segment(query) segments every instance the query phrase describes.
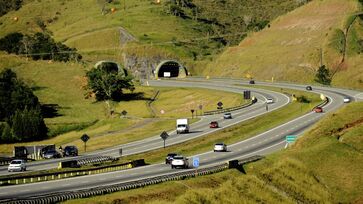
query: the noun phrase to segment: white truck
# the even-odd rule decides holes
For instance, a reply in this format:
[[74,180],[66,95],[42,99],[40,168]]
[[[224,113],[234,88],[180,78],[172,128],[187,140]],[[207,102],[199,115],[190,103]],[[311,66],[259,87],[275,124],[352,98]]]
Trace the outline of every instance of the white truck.
[[176,124],[176,130],[177,134],[184,133],[189,133],[189,126],[188,119],[177,119]]

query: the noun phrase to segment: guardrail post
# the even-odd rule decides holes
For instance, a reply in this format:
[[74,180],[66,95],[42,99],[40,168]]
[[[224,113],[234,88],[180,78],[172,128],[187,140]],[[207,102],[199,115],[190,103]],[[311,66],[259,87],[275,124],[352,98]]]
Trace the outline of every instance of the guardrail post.
[[40,181],[40,177],[38,177],[38,181]]
[[52,180],[54,180],[54,175],[52,175]]
[[58,174],[58,179],[62,178],[61,177],[61,174]]
[[17,178],[15,183],[18,184],[18,180]]
[[33,177],[31,177],[30,181],[32,184],[33,180]]
[[26,183],[26,179],[24,178],[23,180],[23,184],[25,184]]
[[65,173],[64,177],[66,178],[67,177],[67,173]]

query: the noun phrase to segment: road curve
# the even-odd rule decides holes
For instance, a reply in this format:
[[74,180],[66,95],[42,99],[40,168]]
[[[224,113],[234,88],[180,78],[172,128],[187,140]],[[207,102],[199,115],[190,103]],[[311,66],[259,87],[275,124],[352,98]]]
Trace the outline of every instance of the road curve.
[[[323,87],[314,87],[313,91],[319,94],[323,94],[330,99],[328,104],[324,108],[324,113],[320,114],[312,112],[306,114],[246,140],[228,146],[229,151],[224,153],[206,152],[198,155],[200,158],[200,166],[205,167],[227,161],[233,159],[239,159],[255,155],[265,155],[285,147],[285,137],[292,134],[299,135],[305,130],[315,123],[328,112],[335,110],[343,105],[342,100],[344,96],[349,96],[358,100],[362,100],[354,96],[362,94],[360,92]],[[162,164],[156,164],[143,167],[132,169],[95,175],[78,177],[67,179],[45,182],[30,184],[2,187],[0,187],[0,199],[11,198],[20,198],[54,192],[70,191],[98,186],[114,184],[161,175],[170,174],[179,171],[185,171],[172,169],[168,165]],[[204,81],[198,82],[202,79],[194,80],[191,82],[183,82],[183,86],[188,86],[185,84],[208,83],[212,83],[214,87],[219,84],[225,87],[232,87],[236,89],[241,88],[240,85],[245,84],[240,81],[230,80],[222,80]],[[305,86],[301,85],[271,84],[267,83],[263,85],[304,90]],[[272,106],[271,108],[277,108],[283,105],[287,100],[285,96],[274,95],[276,101],[285,101],[278,105]],[[250,117],[254,117],[254,115],[259,113],[264,105],[257,103]],[[182,83],[178,81],[162,81],[163,85],[170,83],[173,84]],[[238,114],[245,117],[247,113],[242,112]],[[178,141],[181,137],[175,135],[175,141]],[[234,120],[231,124],[239,121]],[[152,84],[156,86],[161,84]],[[249,87],[248,89],[254,89]],[[225,126],[230,124],[224,124]]]
[[[166,146],[168,146],[187,141],[216,131],[221,129],[210,129],[209,126],[210,121],[218,121],[222,129],[257,116],[266,113],[265,104],[266,97],[274,98],[275,102],[269,106],[269,110],[274,110],[288,104],[289,98],[283,94],[266,90],[253,89],[250,93],[258,98],[258,102],[249,107],[237,111],[233,111],[233,120],[223,120],[221,114],[201,117],[201,120],[191,125],[191,133],[187,134],[177,135],[175,131],[167,132],[171,136],[167,139]],[[119,149],[122,148],[123,152],[123,156],[132,155],[156,149],[163,147],[163,142],[159,135],[156,135],[145,139],[124,144],[105,149],[92,152],[86,154],[78,157],[79,158],[85,158],[97,155],[119,157]],[[156,86],[181,87],[200,88],[204,88],[224,91],[242,94],[246,88],[232,85],[228,85],[221,83],[215,84],[207,82],[199,82],[195,81],[191,83],[167,80],[163,81],[150,81],[149,85]],[[30,171],[36,171],[57,168],[59,162],[62,161],[74,160],[74,158],[62,158],[60,159],[55,159],[28,163],[27,170]],[[15,174],[12,172],[7,172],[7,167],[5,166],[0,167],[0,175],[4,175]],[[164,130],[160,130],[161,133]]]

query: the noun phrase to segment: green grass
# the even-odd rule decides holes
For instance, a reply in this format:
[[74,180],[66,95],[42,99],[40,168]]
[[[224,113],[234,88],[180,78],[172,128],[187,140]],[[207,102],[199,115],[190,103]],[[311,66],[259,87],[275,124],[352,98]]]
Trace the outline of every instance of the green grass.
[[147,187],[83,199],[71,200],[64,203],[113,203],[117,202],[128,203],[241,203],[255,203],[259,202],[266,203],[358,203],[362,201],[363,187],[363,179],[361,175],[363,167],[363,157],[361,151],[351,145],[362,145],[362,135],[363,119],[360,113],[363,111],[363,102],[346,105],[335,113],[330,113],[315,125],[301,137],[289,148],[273,154],[260,161],[245,166],[246,175],[236,170],[229,170],[216,174],[185,180],[168,182]]
[[[135,93],[144,93],[143,99],[110,104],[117,114],[109,116],[107,105],[103,102],[96,102],[94,98],[85,99],[84,95],[86,92],[83,88],[86,81],[84,77],[86,71],[90,66],[73,63],[46,62],[21,59],[3,56],[1,59],[0,70],[7,67],[12,68],[20,78],[33,88],[41,103],[57,105],[59,116],[45,119],[46,124],[50,129],[50,134],[54,137],[40,142],[44,144],[52,144],[61,145],[74,144],[80,147],[84,146],[79,138],[82,134],[87,133],[92,139],[88,142],[90,150],[94,150],[128,142],[160,134],[160,130],[170,130],[174,129],[175,123],[175,118],[182,117],[191,117],[190,109],[198,109],[199,104],[203,104],[205,110],[210,109],[215,109],[216,103],[221,100],[226,100],[226,106],[236,106],[244,103],[242,95],[238,94],[202,89],[177,89],[158,87],[150,87],[136,86]],[[6,154],[12,154],[13,145],[32,145],[39,144],[39,141],[30,143],[4,144],[0,144],[0,152]],[[157,116],[153,116],[147,104],[154,95],[157,90],[161,91],[159,97],[152,104]],[[128,112],[125,118],[120,118],[118,114],[124,110]],[[165,114],[160,113],[160,109],[165,109]],[[176,98],[174,94],[181,96]],[[60,136],[55,133],[62,133]],[[157,117],[151,121],[152,117]]]
[[[324,1],[314,1],[272,21],[269,27],[257,33],[252,33],[237,46],[228,48],[211,62],[204,71],[203,75],[215,76],[238,77],[245,77],[249,74],[256,79],[265,80],[292,81],[303,83],[310,83],[314,82],[314,77],[320,62],[320,48],[323,48],[323,63],[333,71],[341,60],[342,55],[338,55],[335,49],[329,48],[331,43],[330,39],[336,29],[344,30],[344,25],[351,14],[359,10],[358,1],[322,0]],[[355,55],[347,57],[343,68],[333,78],[332,84],[336,86],[362,89],[363,85],[361,81],[363,80],[362,69],[362,58]],[[362,28],[361,24],[355,26],[360,29]]]

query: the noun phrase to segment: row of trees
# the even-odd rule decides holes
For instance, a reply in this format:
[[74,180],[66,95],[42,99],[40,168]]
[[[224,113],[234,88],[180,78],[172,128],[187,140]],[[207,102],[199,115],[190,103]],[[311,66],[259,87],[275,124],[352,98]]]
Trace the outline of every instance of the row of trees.
[[0,142],[5,142],[7,143],[40,140],[47,137],[47,129],[42,116],[41,107],[38,98],[33,93],[31,89],[18,79],[15,73],[9,69],[5,69],[0,74]]
[[47,34],[42,33],[38,32],[33,35],[25,35],[21,33],[15,32],[16,33],[11,33],[0,39],[0,50],[20,55],[24,55],[29,56],[34,60],[46,60],[63,61],[65,62],[71,60],[79,60],[83,57],[76,52],[78,51],[74,48],[71,48],[65,45],[60,42],[56,42]]

